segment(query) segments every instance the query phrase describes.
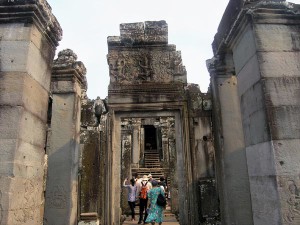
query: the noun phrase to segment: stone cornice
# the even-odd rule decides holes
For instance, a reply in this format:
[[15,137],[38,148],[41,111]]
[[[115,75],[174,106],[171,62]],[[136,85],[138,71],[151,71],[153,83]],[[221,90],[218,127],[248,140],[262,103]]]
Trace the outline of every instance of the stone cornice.
[[39,29],[54,46],[58,46],[58,42],[62,39],[62,30],[56,18],[52,13],[50,5],[48,4],[46,0],[0,0],[0,23],[34,23]]
[[299,24],[300,18],[299,5],[294,4],[283,1],[251,1],[251,2],[238,7],[234,8],[234,1],[232,0],[229,4],[224,14],[218,30],[218,32],[215,36],[212,46],[213,46],[214,55],[222,54],[226,49],[230,48],[230,45],[233,41],[243,29],[251,20],[251,23],[265,23],[274,24],[278,23],[285,24]]

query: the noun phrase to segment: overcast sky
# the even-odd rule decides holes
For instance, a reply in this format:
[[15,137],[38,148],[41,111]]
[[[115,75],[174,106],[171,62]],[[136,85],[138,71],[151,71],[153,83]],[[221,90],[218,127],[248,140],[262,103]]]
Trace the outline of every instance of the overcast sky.
[[[182,55],[183,64],[186,66],[188,83],[195,83],[199,85],[202,92],[206,92],[209,84],[209,75],[207,71],[205,61],[213,56],[211,48],[211,44],[221,18],[229,0],[153,0],[149,1],[135,0],[88,0],[84,1],[80,0],[47,0],[52,8],[53,13],[57,18],[63,30],[63,38],[58,48],[58,51],[68,48],[72,49],[78,56],[78,60],[83,62],[87,69],[88,90],[87,94],[90,99],[94,99],[99,95],[103,100],[107,95],[107,89],[109,82],[109,78],[108,67],[106,58],[107,52],[107,36],[120,36],[119,24],[124,23],[165,20],[168,24],[169,36],[169,44],[175,44]],[[300,0],[290,0],[295,3],[300,3]]]

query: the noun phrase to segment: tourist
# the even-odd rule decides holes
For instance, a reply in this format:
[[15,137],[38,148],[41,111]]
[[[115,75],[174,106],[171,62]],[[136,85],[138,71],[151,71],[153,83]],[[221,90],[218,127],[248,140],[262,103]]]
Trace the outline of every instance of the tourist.
[[148,193],[148,195],[150,206],[148,214],[148,216],[145,222],[147,223],[151,223],[153,225],[155,224],[155,222],[160,224],[161,225],[163,221],[163,213],[164,207],[162,206],[157,205],[157,199],[159,194],[162,194],[164,197],[164,193],[162,190],[158,185],[158,181],[154,180],[152,182],[152,188]]
[[160,176],[160,183],[159,181],[158,186],[160,186],[163,191],[165,192],[166,185],[165,180],[166,179],[162,176],[161,178]]
[[126,184],[128,180],[128,178],[126,178],[123,183],[123,187],[127,188],[128,190],[128,203],[131,211],[132,221],[135,221],[135,209],[134,211],[136,198],[137,186],[135,184],[135,180],[133,177],[130,181],[130,184],[128,185]]
[[148,176],[148,181],[151,183],[153,179],[152,176],[151,172]]
[[[150,182],[148,182],[148,178],[147,175],[144,175],[141,182],[138,184],[137,185],[137,197],[138,197],[140,202],[139,203],[139,220],[138,224],[142,224],[143,221],[145,224],[145,221],[147,217],[147,207],[148,199],[147,195],[148,191],[152,188],[152,186]],[[145,215],[143,219],[143,214],[145,211]]]

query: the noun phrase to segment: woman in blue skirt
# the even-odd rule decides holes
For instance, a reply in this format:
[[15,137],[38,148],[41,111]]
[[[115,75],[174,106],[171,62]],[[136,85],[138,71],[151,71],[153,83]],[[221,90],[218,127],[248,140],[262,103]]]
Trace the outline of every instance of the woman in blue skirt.
[[149,200],[150,206],[148,214],[148,216],[145,222],[148,223],[152,223],[150,224],[154,225],[156,221],[156,223],[160,223],[158,224],[161,225],[163,221],[163,213],[164,207],[162,206],[157,205],[157,198],[160,193],[164,196],[164,193],[162,189],[158,186],[158,181],[154,180],[152,182],[152,189],[150,190],[149,191],[147,195]]

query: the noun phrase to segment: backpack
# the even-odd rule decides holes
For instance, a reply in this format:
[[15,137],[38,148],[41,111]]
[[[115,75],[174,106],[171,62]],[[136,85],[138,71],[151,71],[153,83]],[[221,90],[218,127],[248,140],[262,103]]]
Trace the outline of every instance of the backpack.
[[140,199],[147,199],[147,190],[148,188],[147,187],[147,183],[148,183],[147,181],[144,185],[143,182],[141,182],[142,186],[140,193]]
[[166,205],[166,200],[165,196],[161,193],[160,193],[157,198],[157,205],[160,206],[165,207]]

